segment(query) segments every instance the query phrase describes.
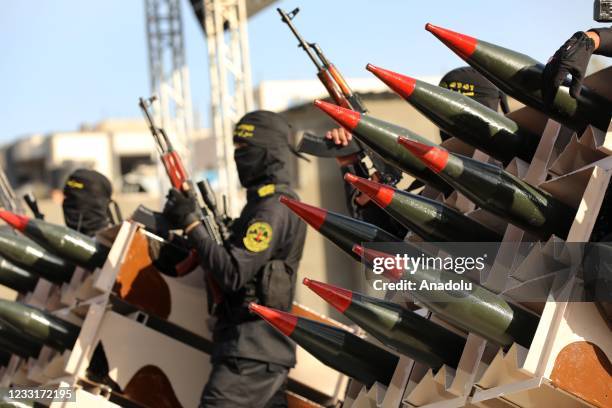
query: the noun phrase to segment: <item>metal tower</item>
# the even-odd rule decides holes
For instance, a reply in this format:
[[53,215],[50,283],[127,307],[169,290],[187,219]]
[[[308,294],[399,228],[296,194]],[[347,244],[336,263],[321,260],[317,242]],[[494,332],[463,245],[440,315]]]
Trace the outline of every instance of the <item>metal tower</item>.
[[[145,0],[145,10],[151,92],[158,96],[158,103],[154,103],[154,112],[156,119],[165,129],[182,158],[187,169],[191,170],[191,157],[189,153],[192,146],[193,118],[188,69],[185,56],[183,26],[181,15],[180,0]],[[164,175],[160,180],[166,180]]]
[[253,109],[253,100],[247,28],[247,8],[244,0],[191,0],[194,10],[202,25],[207,39],[213,131],[216,139],[216,148],[220,187],[228,199],[229,208],[232,214],[236,214],[240,206],[237,195],[239,187],[236,171],[233,162],[233,126],[242,115]]

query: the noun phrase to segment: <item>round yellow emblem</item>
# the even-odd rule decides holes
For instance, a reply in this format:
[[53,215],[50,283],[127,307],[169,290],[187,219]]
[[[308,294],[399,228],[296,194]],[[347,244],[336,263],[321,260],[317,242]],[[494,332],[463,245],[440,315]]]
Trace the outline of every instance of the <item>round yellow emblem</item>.
[[260,252],[265,250],[268,248],[272,238],[272,229],[269,223],[263,222],[255,222],[249,226],[245,235],[243,239],[244,244],[247,249],[253,252]]

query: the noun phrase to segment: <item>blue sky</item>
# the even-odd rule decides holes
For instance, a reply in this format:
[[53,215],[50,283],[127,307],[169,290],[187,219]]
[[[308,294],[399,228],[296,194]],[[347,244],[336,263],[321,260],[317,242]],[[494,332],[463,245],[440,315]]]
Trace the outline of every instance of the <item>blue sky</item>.
[[[299,5],[302,10],[295,23],[308,41],[317,41],[346,77],[369,76],[363,67],[369,62],[412,75],[439,75],[461,64],[460,60],[423,28],[426,21],[525,53],[544,61],[574,32],[594,26],[591,0],[463,0],[418,1],[414,0],[282,0],[254,17],[249,24],[251,59],[254,83],[264,80],[314,78],[314,66],[297,47],[294,39],[275,11],[276,6],[290,10]],[[0,90],[3,96],[0,111],[0,144],[22,135],[37,132],[74,130],[83,122],[92,123],[104,118],[140,117],[136,98],[151,93],[149,88],[143,0],[110,0],[100,1],[62,0],[34,2],[3,0],[0,18]],[[208,123],[208,78],[205,40],[186,1],[183,6],[187,53],[194,106],[204,124]]]

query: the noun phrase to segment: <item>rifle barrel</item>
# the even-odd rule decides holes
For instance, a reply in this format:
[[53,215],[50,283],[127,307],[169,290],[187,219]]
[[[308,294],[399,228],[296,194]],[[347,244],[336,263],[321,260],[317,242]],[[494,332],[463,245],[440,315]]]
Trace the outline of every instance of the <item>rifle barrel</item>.
[[[292,18],[284,11],[280,8],[277,8],[278,13],[281,15],[281,20],[288,25],[290,29],[299,42],[298,46],[304,50],[315,65],[318,71],[324,70],[322,64],[317,58],[306,41],[302,37],[295,27],[292,22]],[[295,9],[299,11],[299,8]],[[296,11],[294,15],[298,13]]]

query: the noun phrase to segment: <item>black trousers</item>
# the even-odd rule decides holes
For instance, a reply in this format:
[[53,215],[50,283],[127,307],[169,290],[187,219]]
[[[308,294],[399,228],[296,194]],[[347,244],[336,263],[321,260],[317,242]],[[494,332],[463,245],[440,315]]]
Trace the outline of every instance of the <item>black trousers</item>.
[[201,397],[200,408],[227,408],[231,407],[240,408],[282,408],[287,407],[285,391],[288,372],[288,368],[276,364],[241,358],[227,358],[213,365],[213,369]]

